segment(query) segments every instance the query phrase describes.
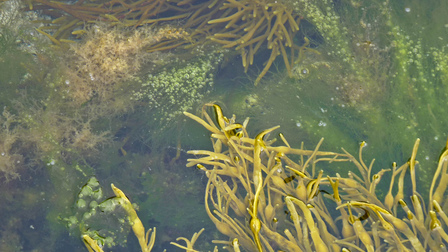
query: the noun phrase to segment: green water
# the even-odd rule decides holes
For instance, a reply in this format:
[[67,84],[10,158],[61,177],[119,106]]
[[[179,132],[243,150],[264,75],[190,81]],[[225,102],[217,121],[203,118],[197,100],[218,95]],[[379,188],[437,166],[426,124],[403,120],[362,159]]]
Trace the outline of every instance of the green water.
[[[269,52],[262,51],[254,59],[259,60],[247,75],[241,69],[241,59],[232,52],[217,53],[214,47],[197,57],[187,56],[176,51],[169,57],[171,64],[154,66],[145,65],[134,74],[138,79],[121,79],[121,85],[101,98],[98,91],[79,103],[74,102],[73,80],[63,67],[71,64],[70,51],[57,49],[47,38],[38,34],[30,12],[11,15],[10,6],[2,5],[0,22],[0,105],[4,110],[0,132],[0,194],[3,202],[0,206],[0,251],[86,251],[80,239],[81,231],[98,230],[99,236],[114,236],[114,251],[139,251],[138,243],[126,223],[124,213],[116,210],[105,213],[94,209],[93,201],[99,204],[114,196],[109,184],[114,183],[137,205],[145,228],[157,227],[155,251],[178,251],[170,243],[178,237],[191,238],[193,233],[206,228],[194,248],[203,251],[212,249],[211,240],[223,239],[204,211],[204,193],[207,177],[195,168],[185,168],[188,149],[211,149],[209,133],[180,113],[185,104],[175,104],[182,92],[173,91],[162,93],[158,104],[136,99],[133,94],[141,91],[143,82],[164,71],[195,68],[197,64],[188,65],[188,61],[202,64],[209,55],[223,57],[209,62],[206,75],[200,78],[213,80],[213,86],[201,85],[199,100],[192,100],[189,111],[198,115],[203,102],[219,102],[228,118],[235,113],[240,122],[250,116],[249,130],[253,137],[261,130],[277,125],[292,146],[314,147],[321,137],[326,138],[321,149],[339,151],[343,148],[356,156],[361,141],[367,142],[363,157],[366,163],[375,158],[374,172],[391,167],[392,162],[405,163],[410,157],[415,139],[421,139],[417,157],[419,164],[417,168],[419,193],[425,198],[439,157],[447,140],[448,51],[448,7],[446,1],[324,1],[308,4],[318,12],[304,8],[306,1],[291,1],[290,5],[305,18],[295,39],[298,43],[306,37],[311,41],[310,47],[319,52],[307,51],[303,60],[293,67],[293,76],[289,76],[279,56],[270,71],[256,87],[252,84]],[[80,193],[92,176],[98,180],[102,195],[88,195],[87,206],[79,206]],[[179,80],[189,84],[195,80],[185,76]],[[331,172],[348,173],[342,166]],[[382,179],[388,181],[390,174]]]

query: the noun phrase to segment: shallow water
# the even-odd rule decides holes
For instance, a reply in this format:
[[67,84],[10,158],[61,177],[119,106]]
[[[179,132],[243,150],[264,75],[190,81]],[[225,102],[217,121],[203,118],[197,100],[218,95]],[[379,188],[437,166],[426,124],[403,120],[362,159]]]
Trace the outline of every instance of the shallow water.
[[[207,83],[199,89],[201,99],[194,101],[189,111],[198,115],[203,103],[216,102],[221,105],[226,116],[236,115],[239,122],[250,116],[249,132],[253,137],[262,130],[277,125],[291,144],[298,147],[302,141],[311,150],[323,136],[325,140],[321,149],[337,151],[342,147],[356,156],[361,141],[367,142],[363,157],[366,163],[376,157],[374,171],[391,167],[392,162],[403,163],[409,159],[415,139],[421,138],[417,159],[420,163],[417,167],[419,193],[426,196],[438,158],[445,146],[447,118],[448,70],[447,4],[442,0],[385,2],[375,1],[336,1],[330,4],[315,5],[335,17],[336,23],[327,23],[330,28],[316,28],[316,17],[303,10],[296,9],[304,18],[294,42],[302,46],[305,37],[311,40],[310,49],[301,61],[294,65],[292,77],[288,75],[282,59],[278,57],[268,73],[256,87],[253,82],[270,54],[268,50],[260,51],[246,75],[242,69],[240,56],[229,52],[206,51],[193,56],[177,51],[163,59],[172,64],[163,65],[153,58],[142,61],[142,67],[128,64],[139,71],[127,70],[134,78],[115,77],[118,81],[108,81],[103,88],[84,93],[88,97],[70,96],[75,92],[82,93],[84,89],[72,88],[74,81],[85,82],[79,75],[86,74],[70,54],[81,55],[81,50],[58,49],[44,36],[36,32],[34,19],[42,20],[42,13],[17,11],[13,16],[14,3],[3,3],[0,19],[0,104],[4,109],[0,134],[0,173],[2,177],[0,192],[3,202],[0,207],[0,251],[87,251],[79,238],[82,231],[97,231],[98,236],[114,236],[114,251],[139,251],[138,243],[126,222],[126,214],[118,209],[103,212],[97,205],[114,196],[109,184],[114,183],[138,206],[138,214],[146,228],[157,227],[155,251],[178,251],[170,243],[178,237],[190,237],[204,227],[206,231],[200,237],[195,248],[201,251],[212,250],[211,240],[227,240],[215,230],[204,209],[204,192],[207,178],[200,170],[185,167],[188,157],[186,151],[193,149],[212,149],[209,132],[182,115],[179,106],[172,102],[184,99],[186,93],[161,91],[157,101],[132,99],[134,93],[142,91],[142,82],[166,70],[174,76],[175,69],[192,69],[212,64],[210,72],[214,83],[210,88]],[[101,195],[79,195],[92,176],[100,183],[93,191],[101,189]],[[378,189],[381,196],[388,188],[388,182],[383,182]],[[86,78],[93,80],[104,73],[91,72]],[[343,166],[329,173],[347,173]],[[75,79],[66,68],[78,71]],[[391,175],[385,175],[383,181],[388,181]],[[87,205],[79,205],[81,197]],[[207,61],[209,57],[215,57],[216,61]]]

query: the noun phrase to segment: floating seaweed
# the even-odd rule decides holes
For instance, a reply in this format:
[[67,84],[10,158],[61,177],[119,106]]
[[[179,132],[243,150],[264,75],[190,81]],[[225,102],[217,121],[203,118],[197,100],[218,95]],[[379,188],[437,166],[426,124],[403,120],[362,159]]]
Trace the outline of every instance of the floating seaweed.
[[[271,52],[270,56],[263,69],[255,81],[255,85],[259,83],[262,77],[267,73],[277,56],[281,54],[286,68],[289,75],[292,76],[292,67],[295,63],[296,57],[300,60],[303,56],[303,50],[311,50],[316,53],[318,52],[307,47],[309,44],[309,39],[305,38],[306,43],[302,46],[297,46],[294,42],[294,36],[299,30],[299,25],[302,18],[281,1],[264,0],[260,1],[250,0],[236,1],[232,0],[228,0],[222,5],[222,9],[226,10],[230,13],[223,17],[208,21],[208,24],[225,24],[225,31],[216,33],[211,35],[210,39],[215,42],[222,44],[224,48],[235,48],[241,55],[243,66],[247,72],[249,65],[253,65],[254,56],[263,44],[267,43],[267,47]],[[290,53],[288,54],[285,48],[290,48]]]
[[267,73],[277,56],[281,55],[289,75],[292,76],[292,67],[304,57],[303,51],[308,50],[319,53],[309,47],[309,42],[306,37],[303,46],[298,46],[294,41],[299,28],[301,17],[283,1],[265,0],[212,0],[208,1],[182,0],[168,1],[164,0],[135,2],[115,0],[107,1],[100,1],[93,3],[81,1],[75,3],[67,2],[56,2],[44,0],[34,0],[29,2],[29,10],[39,9],[44,13],[54,18],[51,22],[41,21],[47,25],[36,30],[46,36],[55,44],[60,45],[73,42],[72,38],[80,36],[88,32],[85,26],[99,21],[107,23],[113,26],[135,27],[164,23],[177,24],[181,27],[166,30],[165,39],[157,43],[146,46],[147,52],[170,50],[182,46],[189,48],[193,45],[202,44],[209,40],[223,45],[223,48],[233,48],[240,53],[245,71],[253,64],[255,55],[263,46],[270,51],[270,55],[263,69],[255,80],[255,84],[259,83],[262,77]]
[[[394,163],[391,169],[383,169],[373,175],[373,160],[368,166],[364,163],[362,153],[365,143],[361,142],[358,159],[342,149],[343,153],[319,151],[323,138],[313,150],[291,147],[284,136],[280,134],[282,144],[275,144],[275,139],[267,140],[267,135],[279,127],[274,127],[263,131],[254,138],[250,138],[246,129],[248,118],[241,124],[235,123],[235,117],[229,118],[224,116],[220,107],[215,104],[205,104],[203,111],[204,120],[185,111],[185,115],[196,121],[212,132],[211,137],[214,151],[196,150],[188,152],[199,157],[189,159],[187,166],[195,166],[204,171],[208,178],[205,199],[207,213],[219,231],[229,237],[229,241],[213,241],[232,251],[239,251],[240,246],[247,251],[387,251],[391,250],[410,251],[440,250],[448,245],[448,237],[445,231],[448,220],[445,213],[444,195],[446,187],[448,149],[444,150],[439,159],[437,170],[432,181],[426,211],[424,200],[418,191],[416,181],[416,155],[420,140],[416,141],[409,161],[399,167]],[[356,170],[349,171],[347,176],[324,174],[323,167],[334,165]],[[384,174],[392,170],[388,193],[376,189]],[[405,178],[409,174],[411,178],[411,204],[407,204],[404,190]],[[207,112],[208,107],[213,108],[217,125]],[[379,192],[387,194],[382,201],[379,196]]]

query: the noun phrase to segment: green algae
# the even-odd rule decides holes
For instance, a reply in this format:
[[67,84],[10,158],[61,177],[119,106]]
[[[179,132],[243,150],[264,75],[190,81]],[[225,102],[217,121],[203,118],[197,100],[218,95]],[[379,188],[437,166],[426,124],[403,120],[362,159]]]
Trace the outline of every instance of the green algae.
[[[227,105],[226,110],[235,112],[241,118],[250,115],[254,131],[281,124],[281,130],[295,147],[304,141],[306,146],[313,146],[321,137],[325,138],[323,148],[335,150],[343,147],[351,153],[356,153],[360,141],[367,141],[368,145],[365,154],[366,163],[376,157],[375,169],[390,168],[393,161],[400,163],[406,161],[416,137],[422,139],[417,158],[420,164],[417,168],[423,191],[428,189],[432,170],[447,136],[446,102],[448,91],[448,57],[446,25],[448,21],[442,10],[446,10],[446,3],[439,1],[412,1],[407,5],[401,2],[361,1],[341,1],[333,5],[323,0],[321,4],[313,7],[325,16],[312,16],[305,11],[301,12],[309,23],[306,29],[312,30],[310,38],[314,47],[320,54],[307,53],[306,58],[294,68],[294,78],[288,78],[279,63],[278,72],[266,76],[256,89],[249,84],[243,87],[232,77],[231,89],[222,85],[202,99],[206,101],[221,100]],[[76,193],[90,175],[100,175],[98,179],[122,184],[124,190],[137,197],[142,210],[142,220],[162,226],[163,241],[175,238],[173,234],[187,236],[178,230],[188,231],[188,221],[181,217],[189,212],[188,219],[199,219],[205,215],[198,201],[186,201],[183,196],[189,193],[197,193],[194,198],[199,199],[202,187],[200,179],[186,179],[198,175],[194,173],[180,173],[182,164],[165,168],[176,155],[178,138],[184,148],[203,144],[204,140],[195,135],[203,133],[194,125],[174,122],[170,131],[160,130],[158,134],[142,129],[153,113],[142,113],[142,103],[131,102],[132,92],[120,92],[104,105],[93,98],[79,107],[74,107],[64,95],[65,78],[61,72],[32,67],[37,57],[16,48],[11,40],[4,40],[3,48],[14,48],[14,54],[9,54],[3,49],[0,58],[1,80],[0,105],[9,107],[20,119],[22,141],[27,142],[25,150],[30,151],[27,160],[32,159],[25,174],[29,176],[35,170],[45,171],[52,189],[62,192],[52,197],[49,211],[39,211],[55,227],[61,217],[73,212],[77,203]],[[79,146],[92,146],[92,141],[76,147],[72,136],[80,136],[85,127],[90,128],[91,136],[99,136],[108,131],[114,140],[104,151],[101,140],[88,151]],[[40,100],[35,107],[20,99],[24,91],[28,91],[27,99]],[[105,154],[99,160],[92,157],[99,149]],[[194,224],[195,232],[205,223],[199,221]],[[316,27],[318,20],[328,21],[325,26]],[[31,189],[25,194],[39,195],[40,191]],[[11,99],[16,99],[26,106],[15,106]],[[124,135],[117,133],[124,128],[133,128]],[[71,133],[59,131],[63,127],[72,127]],[[184,212],[168,211],[181,205]],[[167,202],[166,198],[172,196],[178,201]],[[183,111],[170,108],[177,116]],[[128,155],[119,156],[122,147]],[[155,111],[159,118],[167,113]],[[63,59],[51,56],[52,61]],[[143,153],[152,150],[151,156]],[[89,115],[82,118],[79,114]]]

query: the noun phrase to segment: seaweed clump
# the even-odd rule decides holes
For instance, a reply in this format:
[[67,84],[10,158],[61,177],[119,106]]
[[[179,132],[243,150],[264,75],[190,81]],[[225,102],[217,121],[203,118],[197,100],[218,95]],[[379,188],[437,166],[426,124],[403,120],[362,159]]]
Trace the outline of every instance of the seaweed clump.
[[0,118],[0,176],[4,178],[8,181],[19,178],[19,170],[23,165],[24,157],[17,152],[18,138],[18,134],[17,129],[14,124],[16,123],[16,117],[9,112],[5,108]]
[[[254,62],[254,55],[264,48],[271,53],[254,83],[258,84],[263,76],[267,73],[277,56],[281,55],[289,75],[292,75],[293,66],[303,58],[303,52],[307,50],[316,51],[307,47],[309,43],[305,41],[301,46],[296,45],[295,38],[299,30],[299,25],[302,18],[288,1],[260,0],[241,0],[237,1],[219,0],[201,1],[197,0],[185,1],[180,0],[166,1],[143,1],[139,2],[106,0],[94,3],[57,3],[45,0],[32,0],[30,4],[30,9],[40,9],[49,13],[56,18],[51,25],[37,30],[56,44],[61,45],[70,41],[73,37],[85,33],[84,22],[90,23],[99,21],[108,23],[112,26],[119,25],[136,28],[148,25],[156,25],[169,22],[173,25],[181,24],[182,28],[192,32],[184,36],[171,36],[150,46],[144,43],[140,46],[146,47],[151,51],[171,50],[182,46],[201,45],[210,40],[227,48],[234,48],[241,56],[245,72]],[[48,33],[43,30],[54,30]],[[167,31],[168,35],[173,34]]]
[[[294,43],[294,38],[299,29],[299,25],[302,18],[295,12],[283,1],[261,0],[262,1],[246,0],[239,1],[225,1],[220,8],[225,10],[225,14],[218,18],[208,21],[208,24],[221,24],[225,28],[210,36],[210,40],[222,44],[224,48],[233,48],[241,53],[242,65],[247,73],[249,65],[253,64],[254,60],[254,56],[261,47],[266,43],[266,47],[271,53],[262,70],[255,81],[255,86],[259,83],[261,79],[268,71],[278,55],[282,55],[283,60],[289,76],[292,76],[292,66],[296,64],[295,60],[300,61],[303,56],[303,52],[308,49],[308,42],[300,47]],[[291,53],[286,53],[288,49]]]
[[[67,67],[67,71],[68,79],[65,81],[69,95],[76,103],[81,104],[95,97],[104,100],[110,99],[114,90],[120,83],[129,79],[138,71],[144,58],[141,52],[142,45],[153,37],[136,30],[128,34],[116,28],[111,28],[104,26],[94,26],[88,30],[84,40],[70,47],[70,55],[72,55]],[[143,38],[148,36],[148,40]]]
[[64,88],[76,104],[81,104],[96,97],[99,101],[104,101],[112,99],[116,91],[122,91],[125,82],[134,78],[144,63],[149,62],[156,62],[159,58],[157,53],[150,53],[143,49],[159,41],[167,36],[178,36],[168,34],[164,31],[169,28],[162,28],[157,31],[147,27],[142,27],[138,29],[131,29],[120,26],[111,26],[101,23],[97,23],[86,30],[83,40],[70,46],[69,57],[65,74],[67,77]]
[[105,130],[100,130],[96,127],[96,122],[99,118],[98,111],[87,108],[68,115],[63,114],[53,108],[49,108],[37,103],[17,102],[14,104],[19,110],[18,118],[23,129],[20,134],[20,138],[34,146],[34,151],[42,159],[60,159],[68,162],[79,159],[95,158],[98,154],[100,149],[112,142],[112,137],[109,131]]
[[[418,163],[416,156],[420,140],[416,140],[411,156],[407,162],[399,167],[394,163],[390,169],[383,169],[373,174],[373,160],[368,166],[364,162],[361,154],[366,142],[360,143],[359,160],[344,150],[340,153],[319,150],[323,139],[317,145],[313,151],[302,148],[292,148],[284,137],[280,134],[283,144],[274,145],[275,139],[267,140],[269,134],[279,126],[262,131],[254,138],[250,138],[246,129],[248,118],[241,124],[235,122],[235,117],[229,118],[224,116],[219,106],[214,104],[205,104],[203,111],[204,120],[187,112],[185,114],[212,132],[213,151],[197,150],[188,152],[198,157],[190,159],[187,166],[195,166],[204,171],[208,178],[205,196],[205,205],[207,213],[220,232],[229,237],[229,241],[213,241],[232,251],[240,251],[240,247],[247,251],[388,251],[392,250],[403,251],[434,251],[447,246],[448,236],[445,231],[448,224],[445,197],[448,160],[448,151],[446,147],[440,156],[438,166],[432,181],[429,195],[428,210],[424,210],[424,199],[418,191],[416,181],[416,170]],[[384,174],[392,169],[388,193],[384,192],[386,196],[381,201],[377,187]],[[324,174],[323,169],[341,165],[349,171],[347,176]],[[405,189],[405,179],[409,175],[412,191],[410,204],[406,204]],[[207,107],[212,107],[216,116],[217,125],[206,111]]]

